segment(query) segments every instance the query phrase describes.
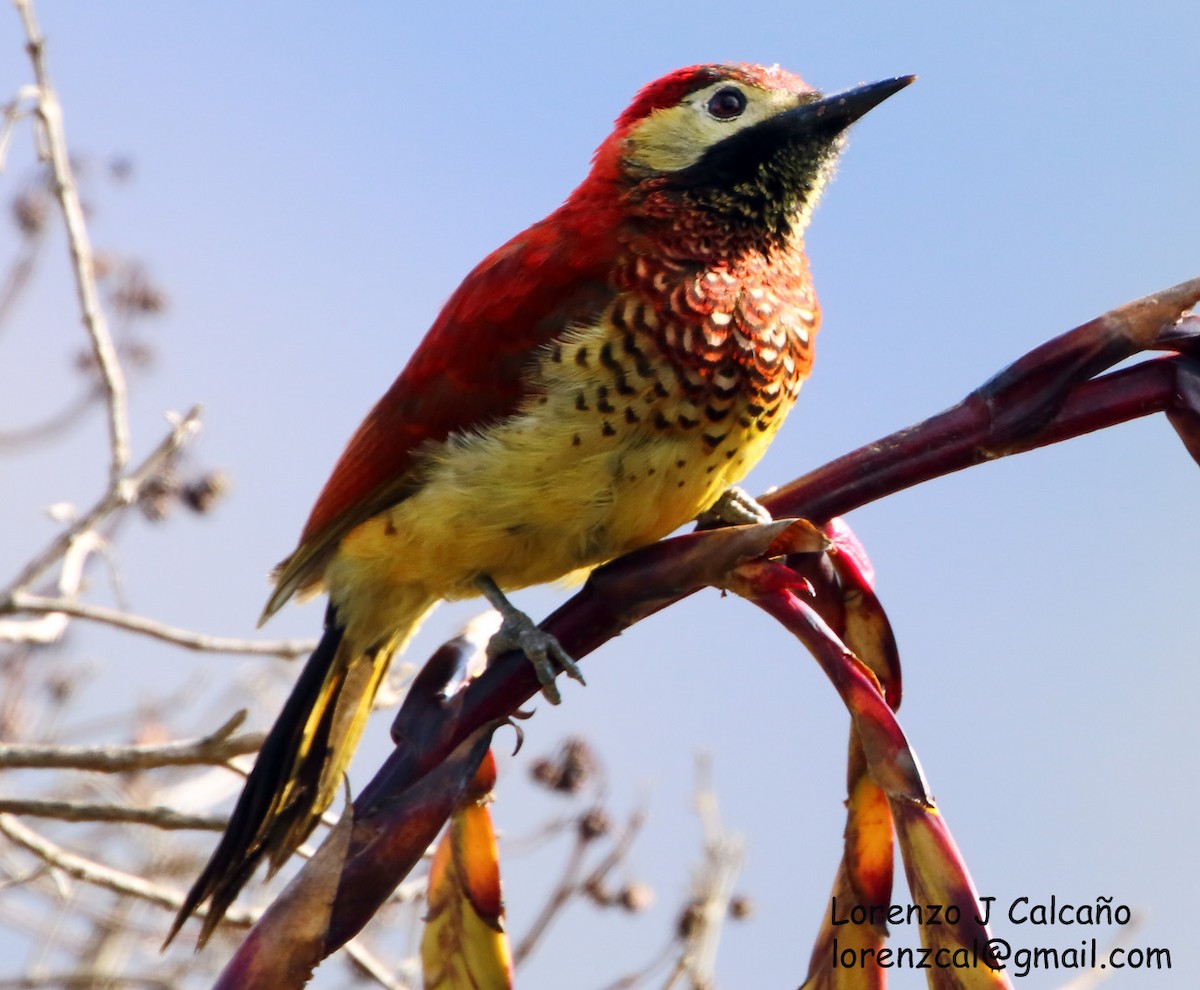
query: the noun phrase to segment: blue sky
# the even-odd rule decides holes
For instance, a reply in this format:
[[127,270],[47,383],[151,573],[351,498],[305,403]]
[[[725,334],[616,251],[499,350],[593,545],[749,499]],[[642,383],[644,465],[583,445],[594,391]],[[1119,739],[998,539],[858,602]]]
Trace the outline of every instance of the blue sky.
[[[290,549],[310,504],[352,428],[392,379],[449,292],[483,254],[556,206],[584,175],[591,153],[639,85],[681,64],[730,60],[785,64],[826,90],[913,71],[921,79],[859,124],[808,238],[825,317],[813,379],[749,489],[758,491],[945,407],[1030,347],[1119,303],[1198,274],[1199,13],[1193,3],[646,4],[635,8],[579,4],[41,4],[39,11],[75,152],[133,159],[137,181],[102,196],[93,239],[140,254],[172,299],[153,331],[160,361],[134,388],[134,442],[144,452],[160,437],[163,411],[202,402],[207,412],[197,459],[230,472],[233,491],[212,518],[129,528],[118,550],[132,608],[180,625],[248,635],[263,602],[267,569]],[[1193,974],[1193,856],[1195,716],[1200,474],[1164,420],[1156,418],[940,480],[856,512],[851,521],[872,554],[905,662],[906,697],[900,716],[981,891],[999,898],[1117,899],[1145,915],[1135,941],[1172,949],[1177,973],[1128,977],[1113,987],[1168,987]],[[564,704],[526,723],[526,753],[544,752],[566,733],[585,733],[606,760],[616,810],[648,801],[652,818],[629,866],[660,895],[650,915],[599,923],[574,910],[521,978],[521,987],[599,986],[647,957],[669,929],[700,845],[690,802],[695,752],[709,751],[725,818],[749,843],[742,887],[758,905],[754,921],[727,929],[719,970],[722,986],[791,987],[801,980],[840,850],[846,714],[801,648],[747,605],[712,592],[646,622],[587,660],[588,688],[566,684]],[[51,407],[61,368],[81,339],[54,260],[0,344],[0,415],[6,423]],[[0,554],[19,561],[49,536],[41,505],[95,498],[102,468],[85,433],[63,455],[0,459],[6,495]],[[246,671],[236,659],[194,659],[109,633],[81,639],[97,676],[85,699],[97,715],[201,671],[213,691]],[[560,808],[524,785],[525,755],[502,763],[498,822],[518,835]],[[546,866],[515,860],[508,871],[512,927],[519,934],[544,896]],[[15,17],[0,16],[0,100],[28,79]],[[409,654],[422,659],[470,610],[438,612]],[[320,610],[289,608],[268,627],[273,635],[314,635]],[[998,925],[996,933],[1025,944],[1074,944],[1079,934]],[[374,725],[351,779],[360,786],[386,747],[386,718]],[[1,182],[9,199],[30,159],[24,135]],[[546,613],[565,593],[551,587],[520,598],[532,614]],[[199,704],[181,728],[197,732],[215,723],[214,710]],[[1059,986],[1070,973],[1038,974],[1021,986]],[[0,229],[0,261],[15,249]]]

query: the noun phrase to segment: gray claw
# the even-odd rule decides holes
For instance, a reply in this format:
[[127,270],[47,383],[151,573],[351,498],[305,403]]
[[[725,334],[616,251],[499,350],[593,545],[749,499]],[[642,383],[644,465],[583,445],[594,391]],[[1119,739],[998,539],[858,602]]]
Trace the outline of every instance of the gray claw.
[[477,584],[484,595],[503,617],[501,627],[490,639],[487,649],[489,661],[513,649],[519,649],[532,664],[541,687],[542,693],[550,703],[556,705],[562,701],[555,682],[558,672],[562,671],[582,684],[586,683],[577,663],[563,648],[553,635],[541,629],[524,613],[514,607],[489,577],[479,577]]
[[700,515],[697,520],[701,528],[710,528],[721,525],[745,525],[771,522],[773,518],[769,511],[739,487],[735,486],[725,491],[710,508]]

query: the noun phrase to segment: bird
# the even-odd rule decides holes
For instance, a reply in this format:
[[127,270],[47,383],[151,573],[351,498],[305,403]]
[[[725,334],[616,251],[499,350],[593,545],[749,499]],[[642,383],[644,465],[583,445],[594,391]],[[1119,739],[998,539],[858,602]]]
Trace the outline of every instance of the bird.
[[327,594],[324,632],[265,741],[219,844],[183,902],[167,940],[208,900],[199,945],[203,944],[264,857],[273,874],[303,842],[336,795],[387,667],[436,602],[484,595],[505,619],[488,652],[518,646],[533,660],[547,697],[556,702],[555,673],[582,677],[572,658],[508,602],[504,592],[577,576],[616,556],[656,541],[706,512],[757,513],[735,488],[773,439],[810,371],[820,316],[804,245],[805,228],[840,155],[848,126],[916,78],[902,75],[826,96],[778,65],[699,64],[676,70],[641,88],[598,149],[586,177],[556,210],[482,259],[453,293],[399,375],[354,433],[315,502],[293,553],[277,567],[263,622],[291,599]]

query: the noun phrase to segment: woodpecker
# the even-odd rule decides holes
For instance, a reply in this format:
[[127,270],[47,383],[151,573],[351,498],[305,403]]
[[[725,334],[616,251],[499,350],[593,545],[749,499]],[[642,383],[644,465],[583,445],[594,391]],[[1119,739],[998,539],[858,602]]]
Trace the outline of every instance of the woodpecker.
[[503,591],[558,580],[659,539],[716,505],[764,453],[809,374],[820,316],[802,237],[852,122],[914,80],[897,77],[826,96],[779,66],[694,65],[671,73],[641,89],[597,151],[589,175],[557,210],[484,258],[455,291],[399,376],[352,437],[311,511],[295,550],[276,570],[264,621],[293,596],[329,595],[324,633],[264,744],[219,845],[185,900],[169,936],[207,899],[202,945],[263,857],[273,873],[291,855],[335,796],[387,666],[436,602],[483,594],[503,611],[503,645],[518,643],[535,662],[552,701],[554,664],[576,675],[574,663],[504,600]]

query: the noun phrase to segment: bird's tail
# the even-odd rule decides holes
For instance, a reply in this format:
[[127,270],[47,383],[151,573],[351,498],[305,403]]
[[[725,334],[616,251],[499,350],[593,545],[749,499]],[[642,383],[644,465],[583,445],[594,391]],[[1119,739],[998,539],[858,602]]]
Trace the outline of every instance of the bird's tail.
[[170,943],[189,916],[208,899],[210,903],[198,942],[202,947],[262,858],[268,859],[270,873],[274,873],[306,839],[336,795],[393,654],[404,644],[419,619],[385,640],[365,648],[353,646],[332,607],[328,611],[324,633],[263,744],[217,848],[183,902],[166,941]]

